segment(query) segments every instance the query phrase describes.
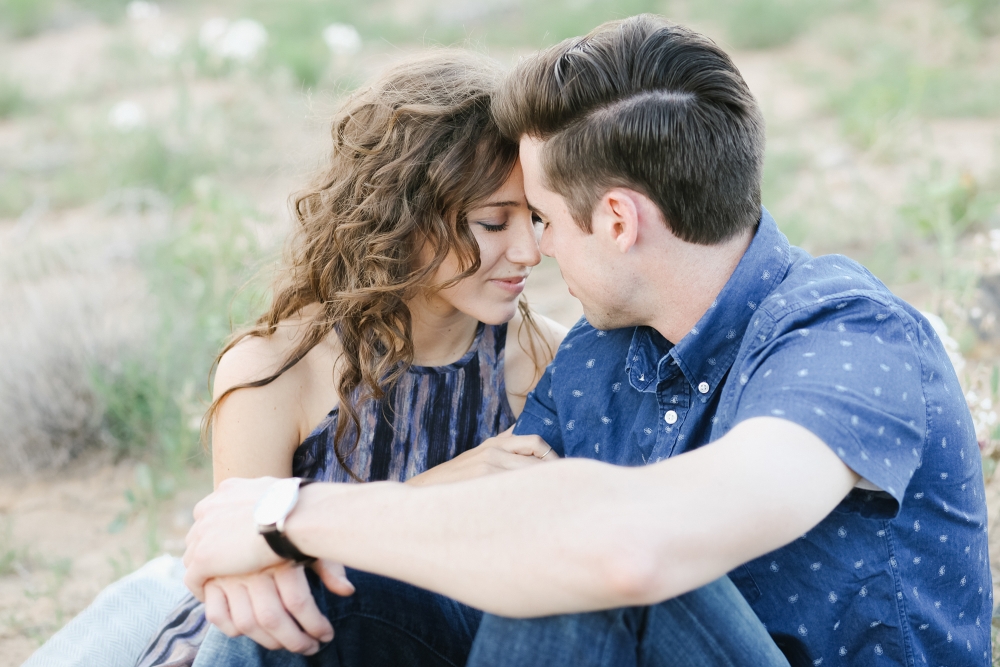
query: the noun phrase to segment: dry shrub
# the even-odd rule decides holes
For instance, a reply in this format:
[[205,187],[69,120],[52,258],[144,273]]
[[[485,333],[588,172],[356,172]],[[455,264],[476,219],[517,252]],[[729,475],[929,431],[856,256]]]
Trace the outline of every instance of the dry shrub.
[[12,231],[0,240],[0,363],[0,471],[27,472],[62,466],[85,449],[112,444],[103,426],[104,404],[93,379],[102,369],[111,368],[144,337],[140,307],[144,300],[144,282],[130,263],[108,258],[108,243],[77,244],[32,237],[22,238]]

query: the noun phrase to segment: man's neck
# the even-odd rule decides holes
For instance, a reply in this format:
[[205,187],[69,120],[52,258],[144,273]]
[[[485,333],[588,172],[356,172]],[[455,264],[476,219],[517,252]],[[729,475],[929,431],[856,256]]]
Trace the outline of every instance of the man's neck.
[[685,244],[673,250],[668,260],[671,264],[671,269],[654,277],[652,306],[648,320],[645,324],[655,329],[669,341],[676,344],[689,333],[710,307],[729,280],[753,240],[755,228],[716,246]]

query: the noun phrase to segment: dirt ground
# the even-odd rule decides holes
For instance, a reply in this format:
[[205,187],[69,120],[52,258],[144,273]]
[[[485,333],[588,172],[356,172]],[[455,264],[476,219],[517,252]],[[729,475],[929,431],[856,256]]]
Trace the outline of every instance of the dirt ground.
[[[136,484],[136,463],[128,462],[115,464],[101,457],[90,457],[57,474],[28,478],[0,477],[0,553],[12,547],[21,552],[13,567],[0,563],[0,667],[19,665],[47,638],[88,605],[102,588],[143,564],[148,559],[145,521],[136,517],[118,532],[108,530],[117,517],[130,509],[125,492]],[[159,523],[161,544],[166,552],[178,555],[183,552],[183,538],[191,522],[191,511],[196,501],[210,490],[211,480],[207,470],[193,472],[190,484],[164,505]]]

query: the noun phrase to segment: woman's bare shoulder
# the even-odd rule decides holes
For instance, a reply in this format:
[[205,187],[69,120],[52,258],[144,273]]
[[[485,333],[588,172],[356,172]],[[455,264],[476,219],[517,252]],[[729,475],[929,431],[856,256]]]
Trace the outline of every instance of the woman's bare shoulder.
[[[309,330],[314,324],[309,312],[301,312],[295,316],[279,322],[274,331],[268,335],[246,335],[220,357],[214,381],[214,393],[216,397],[230,388],[266,379],[281,370],[293,356]],[[282,373],[282,378],[286,377],[293,382],[273,382],[266,386],[274,386],[274,390],[281,391],[286,386],[290,388],[302,383],[295,382],[296,376],[314,374],[313,366],[328,361],[331,371],[333,363],[332,357],[336,346],[336,334],[332,331],[298,363]]]
[[552,360],[560,344],[568,331],[564,326],[542,315],[531,313],[531,324],[518,312],[508,325],[505,353],[505,376],[509,402],[515,414],[519,414],[524,405],[526,397],[540,378],[545,368]]
[[508,358],[512,355],[516,357],[523,356],[536,367],[543,368],[551,362],[560,344],[567,334],[569,329],[559,323],[543,315],[531,312],[531,321],[535,326],[526,321],[519,310],[508,325],[508,345],[506,346]]
[[255,477],[264,475],[287,476],[291,474],[292,452],[328,412],[336,400],[333,372],[334,360],[330,336],[326,337],[300,360],[271,381],[258,387],[240,387],[272,377],[292,359],[314,321],[307,317],[295,317],[281,322],[271,334],[263,336],[245,336],[222,356],[216,373],[213,392],[216,399],[235,388],[219,405],[213,420],[212,445],[216,481],[232,476]]

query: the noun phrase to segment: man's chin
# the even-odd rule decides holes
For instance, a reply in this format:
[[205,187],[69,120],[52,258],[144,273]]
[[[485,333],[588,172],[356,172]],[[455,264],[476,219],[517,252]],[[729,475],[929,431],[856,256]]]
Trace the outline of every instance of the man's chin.
[[583,306],[584,316],[590,325],[599,330],[609,330],[635,326],[639,324],[629,317],[627,313],[589,308],[585,305]]

